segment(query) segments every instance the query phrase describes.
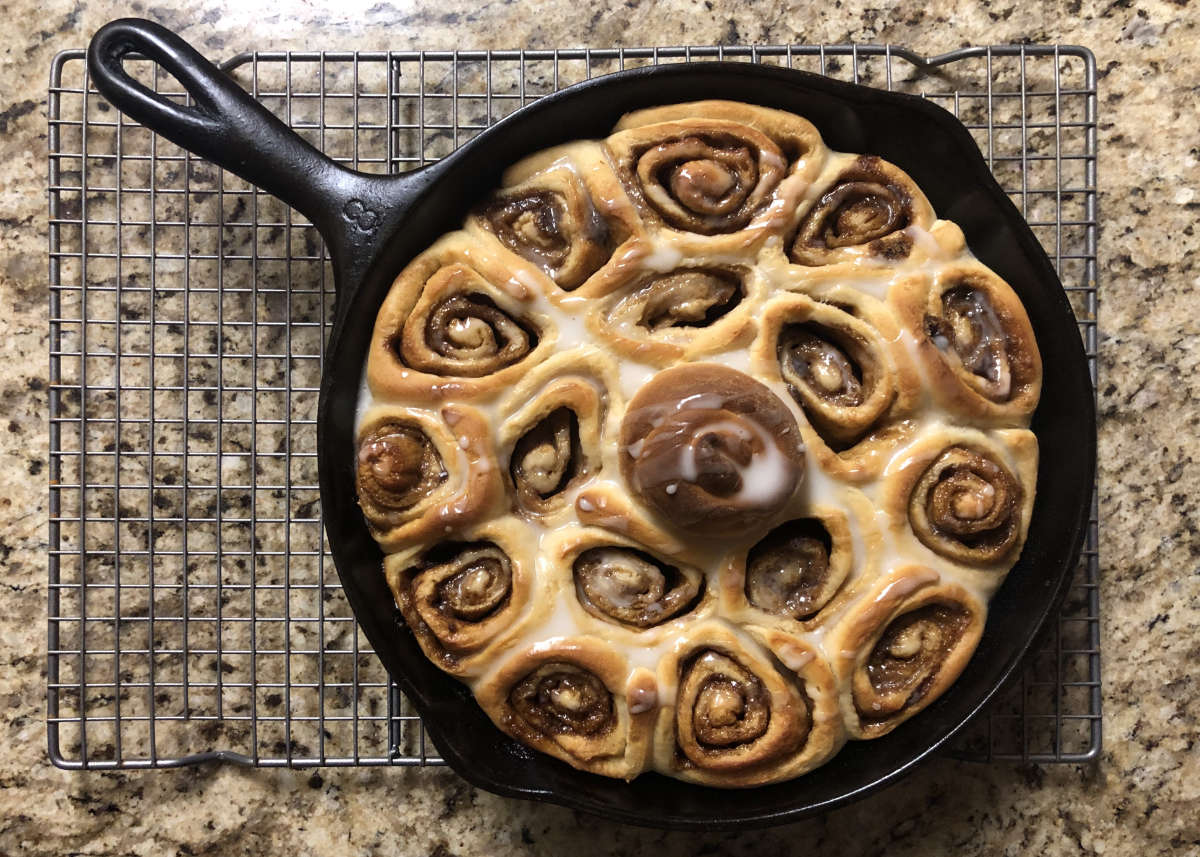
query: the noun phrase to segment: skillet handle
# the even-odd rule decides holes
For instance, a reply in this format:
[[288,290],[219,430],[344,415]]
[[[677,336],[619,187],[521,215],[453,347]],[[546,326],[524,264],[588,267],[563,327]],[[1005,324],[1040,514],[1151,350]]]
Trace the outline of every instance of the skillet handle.
[[[157,23],[128,17],[110,22],[95,34],[88,48],[87,67],[96,87],[116,108],[178,145],[234,173],[284,201],[310,219],[327,239],[332,256],[349,261],[349,270],[365,265],[378,236],[396,217],[397,184],[424,185],[415,173],[408,176],[376,176],[356,172],[338,165],[304,140],[180,37]],[[153,91],[127,74],[122,61],[136,53],[156,63],[178,80],[193,102],[186,106]]]

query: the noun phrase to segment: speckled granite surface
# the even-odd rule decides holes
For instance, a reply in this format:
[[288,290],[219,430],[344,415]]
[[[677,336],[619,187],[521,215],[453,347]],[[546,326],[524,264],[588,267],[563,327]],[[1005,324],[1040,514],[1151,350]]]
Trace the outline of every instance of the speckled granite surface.
[[[576,4],[421,2],[340,4],[334,12],[303,1],[268,5],[200,2],[189,13],[141,3],[5,0],[0,45],[0,274],[4,423],[0,436],[0,556],[4,561],[0,639],[3,750],[0,754],[0,854],[479,854],[750,854],[814,849],[843,854],[1200,854],[1200,691],[1193,666],[1200,657],[1200,544],[1195,525],[1199,476],[1193,459],[1200,392],[1195,219],[1200,208],[1200,163],[1195,114],[1200,13],[1185,2],[994,2],[969,11],[948,0],[903,0],[892,8],[850,0],[815,10],[807,4],[628,0],[609,14]],[[979,765],[937,761],[878,797],[813,821],[767,832],[711,837],[643,831],[595,822],[558,808],[509,801],[475,791],[446,770],[322,770],[319,774],[212,767],[150,773],[76,774],[55,770],[45,759],[46,488],[45,83],[51,56],[61,48],[81,46],[100,23],[131,11],[164,21],[216,58],[253,46],[280,48],[530,47],[661,43],[888,41],[932,53],[975,42],[1079,42],[1095,49],[1101,71],[1102,276],[1104,280],[1100,446],[1106,751],[1095,767]]]

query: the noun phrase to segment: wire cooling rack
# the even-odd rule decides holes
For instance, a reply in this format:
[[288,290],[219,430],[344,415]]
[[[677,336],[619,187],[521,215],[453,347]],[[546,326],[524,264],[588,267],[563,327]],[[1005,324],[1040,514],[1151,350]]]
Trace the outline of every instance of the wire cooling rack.
[[[325,249],[313,226],[273,198],[163,140],[117,113],[90,87],[81,50],[55,57],[49,92],[50,478],[48,686],[48,753],[59,767],[92,769],[176,766],[215,759],[258,765],[420,765],[440,763],[417,718],[358,631],[326,549],[317,487],[315,410],[334,287]],[[715,59],[771,63],[922,95],[958,114],[1049,252],[1071,297],[1096,380],[1096,72],[1091,52],[1079,47],[1009,46],[964,49],[930,59],[894,47],[841,45],[500,52],[256,53],[236,56],[223,67],[283,120],[332,157],[367,172],[400,172],[438,159],[524,103],[581,79],[633,65]],[[955,745],[960,758],[1082,762],[1098,755],[1101,740],[1097,523],[1094,502],[1085,551],[1069,597],[1021,675]],[[129,67],[146,85],[184,100],[178,84],[145,61]]]

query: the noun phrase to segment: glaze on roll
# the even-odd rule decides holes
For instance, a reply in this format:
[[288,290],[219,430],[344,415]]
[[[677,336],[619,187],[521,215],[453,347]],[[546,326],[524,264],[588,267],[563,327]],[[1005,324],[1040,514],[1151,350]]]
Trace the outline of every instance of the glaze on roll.
[[573,569],[578,599],[588,612],[601,619],[643,629],[663,623],[690,609],[698,599],[704,588],[703,577],[694,570],[665,563],[642,551],[619,545],[588,548],[574,559]]
[[833,630],[827,648],[836,651],[835,669],[843,683],[843,711],[849,732],[853,737],[872,738],[885,734],[932,703],[963,671],[981,636],[985,609],[981,603],[962,586],[942,582],[936,571],[916,566],[900,568],[879,582],[876,588]]
[[746,560],[744,596],[751,605],[768,613],[803,620],[812,616],[828,603],[836,593],[849,569],[835,567],[831,559],[833,548],[831,535],[819,519],[809,518],[789,522],[775,529],[751,549]]
[[894,287],[887,297],[915,342],[925,371],[932,377],[931,392],[949,409],[969,420],[983,420],[1012,425],[1025,424],[1041,395],[1041,357],[1025,310],[1009,285],[979,263],[963,262],[944,267],[936,276],[916,275]]
[[875,157],[861,156],[848,163],[838,172],[806,211],[790,244],[788,257],[797,264],[816,267],[859,258],[884,263],[905,260],[912,250],[914,241],[909,226],[927,229],[933,224],[932,210],[924,196],[910,178],[895,166]]

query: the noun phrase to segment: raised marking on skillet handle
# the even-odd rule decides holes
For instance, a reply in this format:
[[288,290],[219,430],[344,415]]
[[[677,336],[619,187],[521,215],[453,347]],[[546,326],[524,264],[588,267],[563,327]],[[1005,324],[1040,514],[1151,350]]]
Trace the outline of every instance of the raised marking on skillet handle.
[[346,221],[358,230],[364,233],[370,234],[374,232],[381,221],[381,214],[358,198],[352,198],[342,207],[342,214]]

